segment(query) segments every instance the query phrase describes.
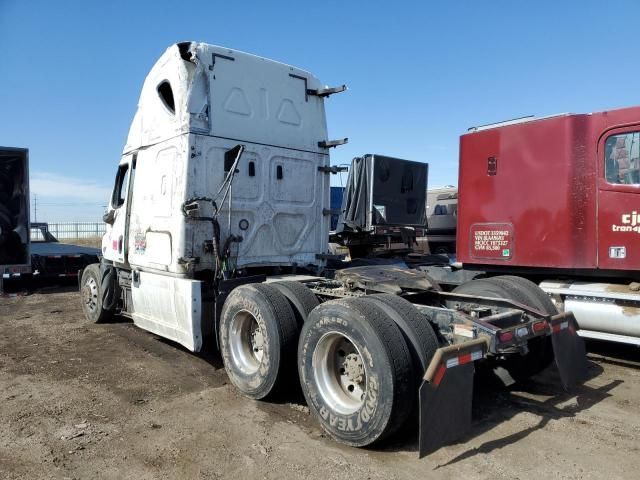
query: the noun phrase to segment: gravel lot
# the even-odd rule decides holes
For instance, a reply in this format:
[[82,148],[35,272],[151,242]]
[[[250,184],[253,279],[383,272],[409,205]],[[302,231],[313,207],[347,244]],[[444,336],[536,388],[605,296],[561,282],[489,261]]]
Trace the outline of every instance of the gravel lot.
[[269,403],[252,401],[239,396],[228,383],[220,361],[215,354],[199,356],[138,329],[127,321],[95,326],[84,321],[77,292],[71,287],[45,290],[26,296],[0,299],[0,479],[35,478],[123,478],[140,479],[163,478],[383,479],[425,478],[540,479],[554,478],[637,479],[640,468],[640,356],[637,348],[589,342],[591,379],[573,394],[563,394],[554,368],[512,390],[475,389],[473,430],[460,443],[445,447],[422,460],[417,459],[417,431],[408,429],[391,442],[375,449],[353,449],[339,445],[327,438],[309,415],[298,387],[292,384],[292,396]]

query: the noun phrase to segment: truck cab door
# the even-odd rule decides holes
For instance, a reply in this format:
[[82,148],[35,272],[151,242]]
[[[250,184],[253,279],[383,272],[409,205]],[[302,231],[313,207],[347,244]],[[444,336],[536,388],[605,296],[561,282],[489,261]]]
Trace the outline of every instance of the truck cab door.
[[114,187],[110,201],[109,211],[105,217],[105,221],[111,226],[107,228],[107,233],[103,239],[103,252],[106,259],[119,263],[127,263],[128,235],[129,224],[128,220],[131,202],[131,196],[135,165],[135,155],[128,155],[122,158],[117,171]]
[[598,268],[604,270],[640,270],[640,124],[606,131],[600,138],[598,148]]

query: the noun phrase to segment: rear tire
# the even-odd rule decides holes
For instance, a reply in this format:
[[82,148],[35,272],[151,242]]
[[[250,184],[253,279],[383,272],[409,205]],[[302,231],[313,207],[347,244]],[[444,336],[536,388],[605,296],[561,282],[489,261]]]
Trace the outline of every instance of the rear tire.
[[375,302],[391,317],[400,329],[409,348],[411,353],[414,372],[419,380],[424,374],[436,351],[439,347],[439,343],[436,334],[428,320],[421,314],[415,306],[405,299],[392,294],[377,294],[365,297]]
[[558,313],[557,308],[551,299],[538,285],[531,281],[522,277],[508,275],[493,277],[491,279],[509,282],[518,286],[524,292],[531,298],[532,305],[535,304],[537,309],[549,315],[554,315]]
[[287,299],[294,310],[299,328],[301,328],[311,311],[320,303],[315,295],[304,284],[294,281],[283,281],[281,282],[274,282],[268,284],[279,290]]
[[409,350],[397,325],[377,304],[365,298],[352,298],[325,302],[314,309],[303,327],[298,346],[298,358],[300,379],[303,393],[311,411],[329,435],[344,444],[361,447],[380,441],[397,431],[404,423],[410,412],[416,394]]
[[295,372],[296,352],[296,344],[298,329],[294,312],[286,298],[275,287],[265,284],[252,284],[238,287],[229,294],[223,306],[220,324],[220,349],[226,372],[230,380],[243,395],[255,399],[262,399],[276,391],[289,372]]
[[[529,353],[522,358],[514,372],[518,380],[522,380],[538,374],[548,367],[554,360],[553,346],[551,340],[551,335],[541,337],[536,337],[528,342]],[[488,279],[499,282],[504,285],[510,285],[515,286],[520,289],[522,295],[525,295],[529,300],[525,305],[531,306],[548,315],[557,315],[558,309],[547,294],[536,284],[522,277],[514,276],[499,276]]]
[[104,296],[104,291],[102,287],[102,281],[99,264],[90,264],[83,270],[80,285],[83,312],[88,320],[93,323],[104,323],[111,319],[113,315],[113,311],[107,310],[103,308]]

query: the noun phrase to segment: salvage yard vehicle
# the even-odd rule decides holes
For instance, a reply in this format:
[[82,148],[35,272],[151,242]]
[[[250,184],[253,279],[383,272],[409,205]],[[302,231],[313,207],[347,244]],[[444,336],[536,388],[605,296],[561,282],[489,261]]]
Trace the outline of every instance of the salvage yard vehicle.
[[[328,140],[323,99],[347,87],[326,88],[310,73],[284,64],[226,48],[186,41],[169,47],[146,78],[117,173],[109,208],[103,220],[109,225],[102,242],[102,262],[85,267],[80,284],[83,310],[90,322],[103,322],[116,314],[131,318],[135,325],[198,352],[208,341],[218,346],[231,383],[245,396],[260,400],[289,387],[298,375],[307,404],[325,431],[336,440],[352,446],[365,446],[383,440],[400,429],[416,406],[418,413],[421,456],[461,436],[470,427],[474,361],[495,362],[524,377],[535,373],[555,359],[565,389],[586,379],[586,355],[571,312],[558,313],[540,288],[519,278],[478,280],[476,292],[447,293],[421,269],[378,263],[334,270],[327,268],[330,218],[330,175],[339,170],[329,162],[329,149],[347,140]],[[417,168],[384,168],[398,159],[370,155],[364,177],[386,186],[374,193],[355,178],[351,188],[365,204],[352,210],[361,216],[383,218],[389,226],[411,225],[417,215],[422,218],[427,176]]]
[[459,182],[458,191],[457,259],[463,267],[441,277],[442,269],[431,271],[442,283],[454,286],[480,276],[519,275],[536,283],[549,295],[558,309],[574,312],[582,337],[640,345],[640,253],[638,237],[640,230],[640,106],[587,114],[563,114],[540,118],[530,117],[472,128],[460,138]]

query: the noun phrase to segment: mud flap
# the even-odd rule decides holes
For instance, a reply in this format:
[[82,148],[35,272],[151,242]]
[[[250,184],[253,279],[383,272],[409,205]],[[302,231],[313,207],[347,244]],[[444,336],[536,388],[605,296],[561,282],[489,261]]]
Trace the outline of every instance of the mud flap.
[[474,366],[473,362],[484,357],[487,350],[487,343],[482,338],[465,343],[441,348],[437,350],[424,376],[419,392],[419,416],[420,420],[419,437],[419,454],[420,458],[436,450],[442,446],[460,438],[470,429],[473,389]]
[[588,364],[584,340],[577,335],[578,326],[573,313],[567,312],[552,317],[549,322],[551,333],[551,337],[554,353],[556,363],[564,389],[568,390],[574,386],[584,382],[588,375]]

